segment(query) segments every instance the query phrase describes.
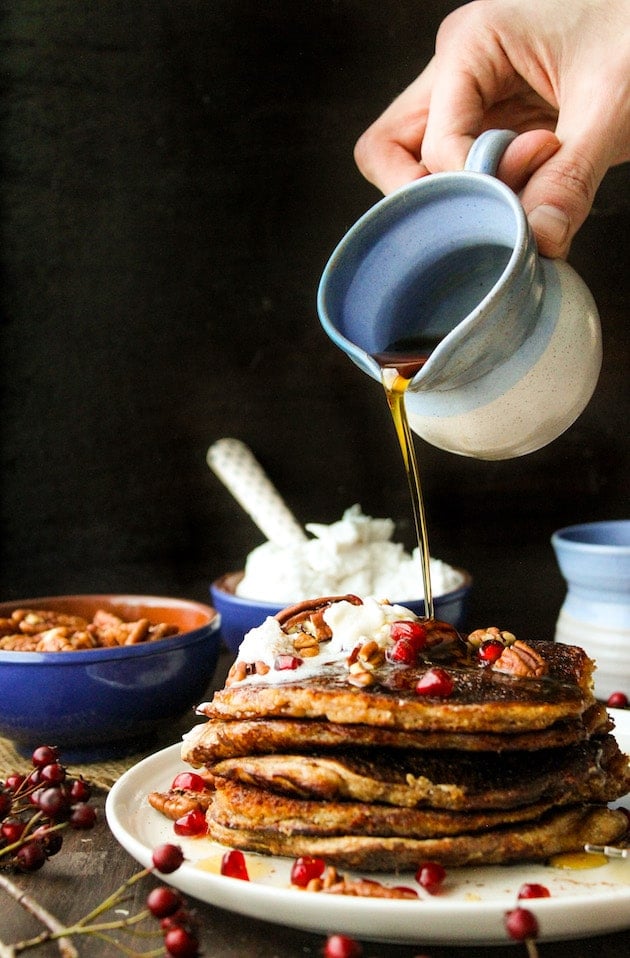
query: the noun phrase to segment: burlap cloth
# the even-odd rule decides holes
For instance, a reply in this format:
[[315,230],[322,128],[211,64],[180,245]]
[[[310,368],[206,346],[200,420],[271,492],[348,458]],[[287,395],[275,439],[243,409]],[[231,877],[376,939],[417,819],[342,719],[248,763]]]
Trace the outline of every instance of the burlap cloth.
[[[80,774],[96,788],[108,791],[122,774],[143,758],[180,739],[175,738],[168,741],[160,741],[154,743],[144,751],[128,755],[121,758],[98,761],[78,762],[64,759],[63,750],[60,751],[60,759],[72,774]],[[0,737],[0,782],[13,772],[26,773],[32,769],[28,756],[21,754],[9,740]]]

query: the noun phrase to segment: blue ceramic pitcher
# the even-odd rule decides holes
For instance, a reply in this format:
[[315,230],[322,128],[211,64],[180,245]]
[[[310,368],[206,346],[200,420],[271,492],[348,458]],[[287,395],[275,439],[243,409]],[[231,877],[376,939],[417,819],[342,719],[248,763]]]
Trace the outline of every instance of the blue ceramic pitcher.
[[318,308],[322,325],[333,341],[365,372],[380,382],[381,370],[375,356],[402,342],[419,342],[431,350],[427,361],[413,378],[405,397],[410,428],[433,445],[459,454],[486,459],[503,459],[522,455],[546,445],[569,427],[584,409],[595,389],[601,365],[601,333],[597,308],[585,284],[567,263],[540,257],[519,197],[494,175],[503,152],[515,133],[492,129],[473,143],[464,171],[433,174],[406,185],[377,203],[349,230],[332,255],[323,273],[318,294]]

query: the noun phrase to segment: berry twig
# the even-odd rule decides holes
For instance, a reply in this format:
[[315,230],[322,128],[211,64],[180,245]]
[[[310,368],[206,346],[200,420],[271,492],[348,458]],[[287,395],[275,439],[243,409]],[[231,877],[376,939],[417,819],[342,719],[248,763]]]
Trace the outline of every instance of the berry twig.
[[[183,958],[194,958],[198,953],[199,944],[193,915],[186,910],[184,899],[175,891],[167,886],[158,886],[148,896],[145,908],[135,914],[122,918],[96,921],[125,901],[132,886],[156,871],[166,874],[176,870],[183,861],[183,855],[179,846],[163,845],[153,851],[153,866],[137,871],[96,907],[74,923],[66,926],[44,909],[8,879],[2,877],[0,884],[17,901],[44,923],[47,929],[36,936],[10,945],[0,944],[0,958],[15,958],[20,953],[37,947],[47,942],[57,941],[62,958],[79,958],[72,942],[73,937],[89,935],[107,943],[129,958],[154,958],[175,953]],[[162,935],[164,944],[150,950],[137,952],[110,935],[111,931],[122,931],[147,937]],[[160,919],[159,929],[143,930],[135,927],[152,917]]]
[[[22,889],[15,885],[11,880],[0,874],[0,886],[23,907],[41,922],[49,930],[43,934],[41,941],[48,940],[52,933],[62,933],[58,939],[59,952],[62,958],[78,958],[78,953],[67,936],[63,934],[64,930],[62,923]],[[14,958],[18,950],[15,945],[6,945],[0,941],[0,958]]]

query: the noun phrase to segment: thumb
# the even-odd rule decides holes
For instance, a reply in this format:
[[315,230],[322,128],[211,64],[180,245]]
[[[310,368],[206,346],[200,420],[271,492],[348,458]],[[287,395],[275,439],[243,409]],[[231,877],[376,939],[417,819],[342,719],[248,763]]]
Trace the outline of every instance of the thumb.
[[553,258],[566,257],[573,238],[587,217],[594,201],[596,191],[608,167],[606,160],[603,156],[597,157],[583,149],[565,142],[531,177],[520,196],[542,255]]

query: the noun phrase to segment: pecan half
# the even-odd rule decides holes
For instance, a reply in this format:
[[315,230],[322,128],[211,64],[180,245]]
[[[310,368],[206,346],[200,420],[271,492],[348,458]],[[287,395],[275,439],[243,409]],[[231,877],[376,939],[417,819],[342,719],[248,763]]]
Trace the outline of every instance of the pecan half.
[[330,639],[332,633],[323,618],[324,611],[332,604],[339,601],[346,601],[356,605],[362,605],[362,600],[354,595],[348,594],[339,596],[325,597],[306,600],[288,607],[277,613],[275,617],[284,632],[288,634],[295,632],[306,632],[314,636],[320,641]]
[[530,646],[521,640],[517,640],[503,650],[500,656],[490,667],[495,671],[510,674],[518,677],[533,678],[539,678],[545,675],[548,670],[547,662]]

